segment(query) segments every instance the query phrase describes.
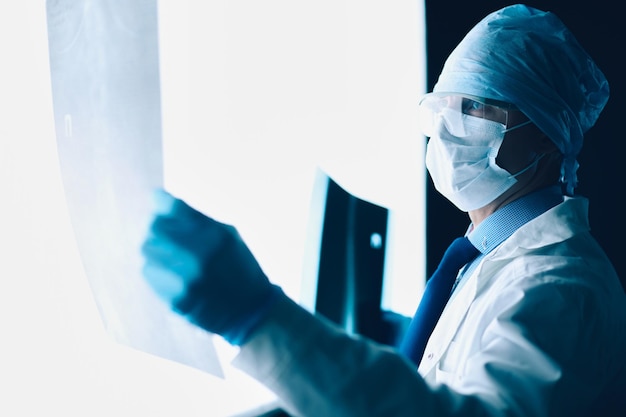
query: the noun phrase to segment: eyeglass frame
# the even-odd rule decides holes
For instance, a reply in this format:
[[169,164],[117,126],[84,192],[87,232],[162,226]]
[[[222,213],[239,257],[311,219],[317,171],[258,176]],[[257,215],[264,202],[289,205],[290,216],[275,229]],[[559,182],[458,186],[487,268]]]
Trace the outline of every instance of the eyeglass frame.
[[[504,125],[508,130],[509,112],[520,111],[514,104],[497,100],[465,94],[436,92],[423,95],[418,102],[418,107],[423,108],[425,102],[437,99],[442,101],[457,98],[462,100],[460,108],[461,113],[474,117],[490,120]],[[482,105],[482,112],[467,110],[467,105]],[[500,112],[500,117],[494,116],[487,117],[488,114],[492,114]],[[429,107],[429,111],[435,114],[438,112]],[[449,105],[445,107],[453,107]],[[440,109],[445,106],[441,106]]]

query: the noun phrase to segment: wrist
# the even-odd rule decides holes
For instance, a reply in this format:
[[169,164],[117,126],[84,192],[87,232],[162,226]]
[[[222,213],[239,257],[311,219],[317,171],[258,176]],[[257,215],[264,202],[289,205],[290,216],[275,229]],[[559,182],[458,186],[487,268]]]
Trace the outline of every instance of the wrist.
[[229,329],[229,330],[222,333],[221,336],[232,345],[239,346],[243,344],[248,339],[251,334],[267,317],[269,312],[273,306],[280,297],[285,296],[281,288],[277,285],[271,284],[268,290],[268,293],[261,304]]

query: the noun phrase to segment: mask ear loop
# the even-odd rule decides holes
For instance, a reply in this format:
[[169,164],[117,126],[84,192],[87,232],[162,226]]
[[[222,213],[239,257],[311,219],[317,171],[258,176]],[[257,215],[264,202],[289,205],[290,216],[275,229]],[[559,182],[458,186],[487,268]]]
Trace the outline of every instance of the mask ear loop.
[[[527,166],[516,173],[510,175],[515,178],[516,178],[532,168],[537,165],[542,158],[547,154],[543,153],[530,162]],[[512,131],[530,124],[533,122],[530,119],[510,128],[505,129],[504,132],[505,133]],[[508,125],[508,117],[509,113],[507,110],[506,117],[507,127]]]
[[[510,174],[515,178],[516,178],[532,168],[532,167],[536,166],[539,162],[546,154],[544,153],[535,158],[533,162],[532,160],[526,167],[514,174]],[[505,133],[512,131],[530,124],[533,122],[530,119],[510,128],[505,129],[504,132]],[[507,127],[508,125],[508,110],[507,112]]]
[[514,174],[511,174],[512,177],[516,178],[532,168],[538,164],[539,162],[546,154],[544,153],[535,158],[531,163],[521,170]]

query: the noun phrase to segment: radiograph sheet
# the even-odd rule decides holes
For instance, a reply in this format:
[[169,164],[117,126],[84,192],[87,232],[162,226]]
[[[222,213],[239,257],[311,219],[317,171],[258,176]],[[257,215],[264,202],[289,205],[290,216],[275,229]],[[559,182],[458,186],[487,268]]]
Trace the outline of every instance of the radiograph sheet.
[[210,334],[200,330],[173,314],[154,295],[142,279],[140,246],[148,225],[152,191],[163,182],[157,23],[157,6],[155,0],[127,1],[56,0],[47,2],[50,60],[55,124],[61,170],[68,208],[85,272],[107,332],[117,341],[134,348],[220,376],[222,372]]

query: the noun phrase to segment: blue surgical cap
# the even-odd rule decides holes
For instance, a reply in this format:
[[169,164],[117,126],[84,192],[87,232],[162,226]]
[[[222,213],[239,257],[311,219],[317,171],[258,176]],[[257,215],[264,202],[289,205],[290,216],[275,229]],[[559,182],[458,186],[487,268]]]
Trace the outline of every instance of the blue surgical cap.
[[576,172],[578,168],[577,156],[582,147],[583,134],[594,125],[609,98],[609,85],[604,75],[559,18],[554,14],[519,4],[503,8],[488,15],[470,31],[448,57],[433,91],[437,93],[461,93],[508,102],[516,106],[555,143],[563,155],[563,163],[561,169],[561,181],[566,184],[566,193],[572,195],[577,184]]

